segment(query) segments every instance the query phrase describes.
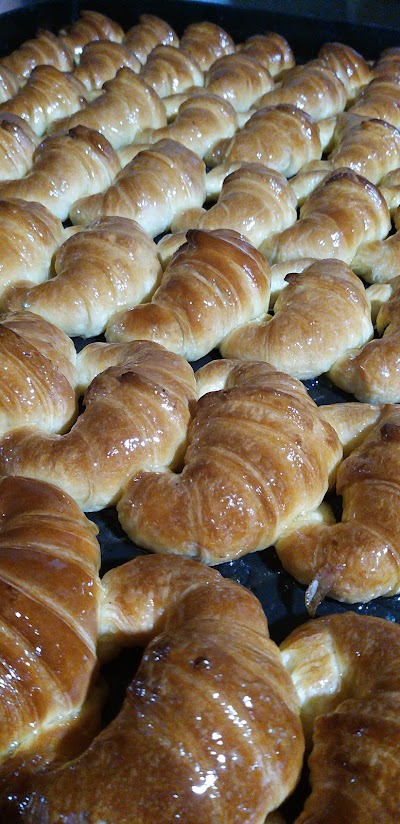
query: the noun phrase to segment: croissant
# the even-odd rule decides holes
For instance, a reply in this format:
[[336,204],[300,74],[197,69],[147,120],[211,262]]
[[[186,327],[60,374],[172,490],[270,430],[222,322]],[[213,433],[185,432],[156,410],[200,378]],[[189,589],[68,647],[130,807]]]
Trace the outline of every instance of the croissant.
[[342,356],[332,367],[329,374],[330,378],[341,388],[351,393],[360,401],[370,403],[400,403],[400,386],[398,364],[400,348],[400,314],[399,310],[400,290],[400,281],[397,277],[390,284],[391,295],[388,301],[382,305],[378,312],[376,325],[378,333],[383,337],[378,337],[363,346],[351,350]]
[[217,202],[207,209],[191,210],[174,220],[172,227],[174,231],[184,225],[208,231],[223,228],[232,229],[241,233],[257,249],[270,234],[282,231],[297,220],[297,202],[293,189],[283,175],[259,163],[245,163],[225,178]]
[[28,78],[35,67],[39,65],[51,65],[63,72],[67,72],[73,69],[74,62],[73,55],[68,46],[59,38],[50,31],[40,30],[34,38],[29,40],[24,41],[20,47],[11,53],[0,58],[0,65],[9,69],[22,79]]
[[249,53],[245,51],[222,56],[212,64],[205,76],[205,86],[210,93],[218,95],[229,101],[237,112],[247,112],[260,97],[271,90],[274,84],[270,73],[263,63]]
[[213,62],[224,55],[235,53],[235,45],[233,39],[225,30],[215,23],[208,21],[201,21],[189,24],[184,30],[183,34],[180,40],[180,49],[187,53],[196,60],[203,72],[208,71]]
[[285,71],[293,67],[295,63],[294,54],[287,40],[281,35],[275,32],[267,32],[264,34],[257,34],[249,36],[245,41],[238,46],[238,50],[251,56],[261,62],[273,77],[279,76]]
[[398,78],[399,70],[400,66],[399,62],[400,56],[398,47],[394,46],[383,50],[380,54],[373,67],[373,77],[391,77],[394,79]]
[[157,468],[176,463],[185,442],[189,417],[189,402],[196,397],[193,371],[187,362],[153,343],[140,341],[107,353],[109,366],[93,380],[83,399],[84,410],[70,430],[62,436],[49,436],[32,427],[20,427],[6,435],[0,443],[0,475],[23,475],[55,483],[75,499],[85,511],[95,511],[110,505],[116,501],[129,477],[141,468]]
[[309,759],[311,792],[303,811],[296,820],[296,824],[336,824],[340,821],[356,824],[372,824],[377,821],[392,824],[397,822],[400,802],[399,787],[399,745],[398,720],[400,631],[398,625],[382,618],[347,612],[326,616],[307,622],[292,632],[281,646],[282,658],[294,681],[301,705],[302,715],[313,734],[312,747]]
[[61,30],[59,34],[59,41],[65,44],[68,49],[74,56],[76,60],[78,60],[86,44],[95,40],[102,40],[106,39],[118,42],[122,42],[124,35],[124,31],[118,23],[100,12],[93,10],[82,10],[78,19],[66,28]]
[[0,198],[17,198],[40,203],[61,220],[66,220],[73,204],[83,196],[106,188],[114,179],[120,169],[120,163],[117,155],[107,140],[99,132],[77,126],[66,134],[50,136],[44,139],[34,152],[32,168],[25,176],[17,180],[0,181]]
[[0,113],[4,111],[18,116],[27,121],[37,136],[43,136],[53,121],[71,114],[77,111],[84,105],[86,89],[82,83],[71,73],[62,72],[58,69],[50,65],[40,65],[33,70],[26,83],[12,99],[0,105]]
[[176,141],[164,139],[141,151],[123,169],[106,191],[92,197],[83,198],[75,202],[70,214],[71,221],[75,224],[87,224],[106,215],[112,215],[126,217],[136,220],[151,237],[155,237],[167,230],[176,216],[189,208],[202,206],[206,198],[205,181],[205,163],[196,154]]
[[30,284],[36,284],[46,279],[50,268],[52,256],[64,240],[64,230],[61,221],[40,204],[13,199],[8,200],[0,200],[0,243],[1,257],[0,280],[0,306],[4,307],[2,300],[3,293],[10,285],[23,281]]
[[302,513],[311,512],[319,505],[328,487],[329,479],[341,455],[341,447],[335,431],[324,419],[301,383],[265,363],[230,361],[212,361],[196,373],[201,397],[189,429],[188,444],[181,473],[141,471],[131,478],[118,503],[118,513],[122,527],[136,544],[155,552],[190,555],[210,564],[229,560],[272,545],[294,519]]
[[329,159],[333,164],[333,168],[349,167],[375,184],[379,184],[382,179],[392,171],[399,168],[400,162],[400,131],[394,126],[382,120],[372,118],[353,124],[350,117],[350,126],[341,132],[340,127],[337,131],[338,143],[329,155]]
[[75,349],[71,340],[53,325],[29,312],[19,312],[0,315],[0,348],[1,356],[0,379],[0,435],[22,425],[35,425],[47,432],[64,432],[75,418],[77,413],[77,406],[75,390],[77,383],[77,375],[75,369]]
[[148,56],[155,47],[160,44],[179,47],[179,39],[174,31],[167,22],[152,14],[142,14],[139,18],[139,23],[129,28],[124,37],[124,42],[128,47],[137,57],[142,65],[145,64]]
[[262,312],[269,303],[270,273],[265,258],[242,237],[234,231],[228,229],[209,232],[190,230],[187,234],[187,242],[178,249],[164,273],[162,280],[151,301],[118,314],[111,319],[106,330],[106,338],[110,341],[121,341],[145,339],[154,340],[191,361],[198,360],[217,346],[231,329]]
[[322,260],[314,263],[299,274],[289,274],[285,279],[288,284],[279,295],[275,303],[273,316],[243,324],[226,337],[219,348],[223,357],[247,360],[265,360],[277,368],[303,380],[310,379],[328,371],[332,365],[352,347],[361,346],[373,337],[370,305],[362,282],[342,260]]
[[400,592],[399,560],[398,556],[399,530],[400,436],[400,406],[387,404],[375,425],[362,442],[340,465],[337,475],[337,493],[343,497],[343,512],[341,522],[336,523],[329,509],[321,512],[319,517],[303,518],[297,529],[295,524],[277,541],[276,549],[284,567],[301,583],[309,584],[308,599],[317,605],[325,595],[350,603],[367,602],[382,595],[389,596]]
[[101,88],[105,82],[114,78],[120,68],[126,66],[136,73],[139,73],[141,66],[140,62],[130,49],[122,43],[109,40],[97,40],[87,43],[81,54],[78,67],[74,70],[74,76],[85,86],[88,91],[92,91]]
[[391,124],[400,129],[400,87],[398,82],[390,76],[379,76],[371,80],[369,84],[363,88],[353,104],[348,111],[352,114],[365,118],[375,118],[386,121]]
[[323,61],[335,72],[342,82],[347,92],[347,100],[351,102],[357,95],[360,89],[370,83],[373,77],[373,73],[369,64],[357,51],[347,44],[336,42],[326,42],[320,48],[318,54],[318,59]]
[[259,99],[256,105],[256,109],[285,104],[289,104],[307,112],[315,120],[319,120],[336,115],[344,110],[347,99],[346,89],[341,80],[329,66],[323,60],[313,60],[303,66],[298,66],[286,72],[279,87],[268,92]]
[[[17,796],[8,807],[8,821],[20,811],[26,822],[79,820],[84,814],[88,821],[118,824],[131,820],[138,824],[156,820],[162,824],[180,819],[189,824],[207,824],[218,820],[241,824],[264,824],[265,816],[285,799],[296,784],[301,767],[304,744],[293,683],[281,662],[279,649],[269,638],[267,623],[258,600],[247,589],[188,559],[159,559],[143,556],[124,566],[129,582],[117,571],[117,581],[108,572],[103,587],[133,608],[132,637],[141,640],[144,616],[150,642],[119,714],[79,758],[66,765],[34,776],[25,806]],[[103,780],[111,762],[113,766],[113,781]],[[121,609],[117,613],[127,623]],[[132,579],[132,596],[128,593]]]
[[95,130],[105,137],[116,150],[134,141],[141,130],[148,128],[157,128],[166,125],[166,113],[162,102],[158,96],[145,81],[126,66],[118,70],[115,77],[104,84],[101,94],[93,99],[86,107],[79,110],[67,118],[63,118],[57,121],[51,131],[57,133],[68,131],[79,125]]
[[27,122],[13,115],[4,114],[0,116],[0,181],[10,179],[17,179],[23,177],[30,168],[32,164],[34,153],[39,141],[37,137]]
[[162,98],[183,92],[194,86],[204,86],[204,74],[196,60],[186,53],[173,45],[160,44],[154,47],[148,56],[147,60],[141,71],[141,76],[152,89]]
[[338,258],[350,264],[362,243],[385,238],[391,229],[390,214],[385,200],[377,187],[365,178],[346,168],[340,168],[327,175],[301,206],[299,220],[293,225],[279,234],[267,239],[260,249],[271,263],[279,263],[304,257],[309,258]]
[[21,79],[12,69],[2,65],[0,61],[0,104],[14,96],[20,87],[21,83]]
[[17,285],[7,290],[2,303],[8,309],[28,309],[54,323],[71,337],[78,336],[89,337],[98,335],[104,331],[107,322],[114,313],[126,306],[130,307],[150,297],[161,274],[161,265],[158,258],[156,245],[136,223],[128,219],[110,217],[98,222],[66,240],[57,253],[54,262],[54,276],[34,286],[27,284]]

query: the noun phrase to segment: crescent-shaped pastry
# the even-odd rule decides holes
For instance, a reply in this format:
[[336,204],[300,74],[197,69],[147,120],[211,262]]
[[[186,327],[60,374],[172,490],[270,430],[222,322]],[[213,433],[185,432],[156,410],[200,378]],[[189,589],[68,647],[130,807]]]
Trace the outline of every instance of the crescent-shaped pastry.
[[382,120],[371,118],[353,124],[350,116],[348,125],[346,128],[346,115],[343,120],[344,125],[341,129],[339,120],[338,128],[334,136],[337,140],[337,144],[329,155],[329,159],[332,163],[334,168],[349,167],[375,184],[379,184],[384,177],[400,166],[400,131],[394,126]]
[[316,121],[336,115],[344,110],[347,99],[346,89],[337,74],[322,60],[311,60],[303,66],[295,67],[285,73],[278,88],[270,90],[260,98],[256,105],[257,110],[269,106],[288,104],[294,106],[306,112]]
[[74,71],[74,75],[85,87],[89,91],[101,89],[104,83],[114,78],[118,70],[126,66],[136,73],[140,72],[141,64],[139,60],[127,46],[121,43],[105,39],[107,40],[95,40],[87,43],[80,56],[78,67]]
[[368,84],[372,79],[374,74],[367,60],[348,44],[337,42],[328,42],[322,45],[318,53],[318,59],[323,61],[335,72],[342,82],[346,89],[348,101],[352,101],[357,95],[360,89]]
[[9,114],[0,115],[0,181],[17,179],[23,177],[32,166],[34,153],[39,143],[39,139],[31,128],[27,122],[16,116]]
[[139,23],[129,28],[124,37],[124,43],[137,57],[142,65],[145,64],[148,56],[155,47],[161,44],[179,47],[179,39],[175,32],[167,22],[153,14],[143,14],[139,16]]
[[221,57],[212,64],[205,77],[205,87],[212,94],[218,95],[228,101],[234,107],[237,112],[247,112],[261,97],[272,89],[274,84],[270,73],[263,63],[246,51],[243,51]]
[[73,54],[69,48],[63,41],[50,31],[40,30],[34,38],[29,40],[25,40],[20,47],[11,53],[0,58],[0,65],[10,69],[19,77],[23,80],[27,79],[30,75],[34,68],[40,65],[51,65],[63,72],[68,72],[72,70],[74,65],[74,61]]
[[395,232],[384,240],[371,241],[360,246],[352,262],[352,269],[361,277],[369,283],[388,283],[400,275],[400,209],[398,208],[394,211],[393,220]]
[[141,76],[152,89],[162,98],[181,93],[193,87],[202,87],[204,83],[204,74],[196,60],[184,51],[172,45],[160,45],[154,47],[141,70]]
[[374,118],[386,121],[400,130],[400,89],[398,81],[390,76],[377,76],[363,88],[353,104],[348,111],[352,114],[365,118]]
[[188,53],[200,66],[203,71],[207,71],[215,60],[225,55],[230,54],[235,52],[235,45],[233,40],[229,34],[220,26],[215,23],[208,21],[199,21],[187,25],[180,40],[179,48]]
[[121,26],[115,21],[98,11],[85,9],[80,12],[80,16],[71,25],[60,31],[59,36],[59,41],[67,46],[68,50],[73,54],[77,61],[86,44],[93,41],[106,39],[118,42],[122,42],[124,36],[124,32]]
[[285,71],[293,67],[295,63],[294,54],[287,40],[279,33],[270,31],[263,34],[255,34],[250,36],[242,43],[238,46],[238,50],[255,58],[266,68],[273,77],[279,76]]
[[21,79],[12,69],[2,65],[0,60],[0,104],[8,100],[16,94],[22,83]]

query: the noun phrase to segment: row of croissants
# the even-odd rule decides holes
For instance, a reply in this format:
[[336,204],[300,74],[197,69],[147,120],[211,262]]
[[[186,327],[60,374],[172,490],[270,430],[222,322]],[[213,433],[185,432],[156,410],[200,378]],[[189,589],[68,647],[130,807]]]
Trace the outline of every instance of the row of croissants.
[[[287,40],[276,32],[257,33],[238,43],[216,22],[191,22],[180,37],[166,21],[146,13],[130,29],[91,9],[57,33],[41,30],[0,62],[0,824],[282,824],[299,787],[295,824],[397,824],[400,820],[400,628],[397,622],[365,613],[365,604],[400,594],[400,48],[386,49],[370,62],[345,43],[326,43],[312,60],[299,65]],[[279,645],[270,635],[267,610],[251,591],[213,567],[274,546],[281,566],[303,587],[310,617],[325,598],[364,607],[364,615],[345,606],[296,627],[295,615]],[[85,513],[98,513],[113,507],[137,557],[103,573],[97,528]],[[122,654],[129,660],[129,679],[123,700],[110,719],[107,683]],[[324,375],[345,400],[318,406],[303,383]]]

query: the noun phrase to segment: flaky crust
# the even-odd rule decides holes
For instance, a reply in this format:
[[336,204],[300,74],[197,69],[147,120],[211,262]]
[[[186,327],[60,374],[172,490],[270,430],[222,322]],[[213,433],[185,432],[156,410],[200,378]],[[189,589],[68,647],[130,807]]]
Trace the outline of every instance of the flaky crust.
[[302,512],[312,510],[319,505],[327,489],[330,475],[340,458],[341,450],[336,434],[324,421],[302,385],[267,364],[230,361],[213,361],[197,373],[202,396],[190,427],[183,471],[179,474],[146,472],[138,473],[128,485],[118,505],[120,522],[131,538],[140,545],[157,552],[190,555],[213,565],[271,545],[293,519]]

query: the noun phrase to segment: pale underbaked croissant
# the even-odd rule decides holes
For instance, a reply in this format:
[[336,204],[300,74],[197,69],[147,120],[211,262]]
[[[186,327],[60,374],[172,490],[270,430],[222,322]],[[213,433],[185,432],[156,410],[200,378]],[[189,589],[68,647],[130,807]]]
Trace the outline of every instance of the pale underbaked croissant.
[[399,784],[400,759],[398,717],[400,678],[400,630],[398,625],[382,618],[346,612],[339,614],[326,616],[307,622],[292,632],[281,645],[282,658],[295,684],[305,725],[313,733],[311,753],[309,759],[311,790],[303,811],[296,820],[296,824],[337,824],[342,821],[357,824],[397,824],[400,803]]
[[[269,639],[267,623],[259,602],[248,590],[191,560],[142,557],[107,574],[104,580],[105,597],[117,602],[117,617],[127,629],[133,642],[143,642],[142,624],[150,641],[119,716],[106,727],[81,757],[60,768],[34,776],[20,796],[30,796],[27,804],[18,805],[18,796],[4,814],[10,824],[14,814],[27,822],[80,820],[83,815],[88,824],[121,824],[129,820],[139,824],[156,820],[162,824],[181,819],[187,824],[205,824],[223,820],[235,824],[264,824],[265,816],[285,799],[299,779],[304,745],[293,684],[281,661],[278,647]],[[113,772],[112,781],[104,780],[111,763]]]
[[35,68],[25,84],[12,99],[0,105],[0,113],[4,111],[18,116],[27,121],[35,133],[40,137],[44,135],[53,121],[68,116],[80,109],[85,104],[86,88],[72,73],[61,72],[58,68],[48,65],[40,65]]
[[210,93],[219,95],[230,102],[237,112],[247,112],[259,98],[273,88],[273,82],[270,72],[262,63],[249,53],[243,51],[221,57],[212,64],[205,77],[205,87]]
[[256,105],[257,109],[270,106],[289,104],[307,112],[315,120],[319,120],[336,115],[344,110],[347,98],[346,90],[341,80],[329,66],[323,60],[311,60],[303,66],[295,67],[284,74],[282,81],[278,88],[270,90],[260,98]]
[[70,336],[90,337],[100,334],[113,314],[125,307],[131,307],[150,297],[156,286],[161,274],[161,265],[158,258],[156,245],[139,225],[128,218],[106,218],[75,234],[63,243],[58,250],[54,260],[52,276],[33,286],[29,284],[16,285],[7,290],[3,300],[3,306],[8,309],[27,309],[40,315],[55,324]]
[[235,45],[233,40],[229,34],[220,26],[215,23],[208,21],[201,21],[187,25],[180,39],[179,47],[197,61],[203,71],[207,71],[215,60],[227,54],[235,53]]
[[124,37],[124,42],[137,57],[142,64],[145,64],[148,56],[155,47],[160,44],[169,45],[179,47],[179,39],[175,32],[167,22],[153,14],[143,14],[139,16],[139,23],[129,28]]
[[23,42],[21,46],[10,54],[0,58],[0,64],[10,69],[14,72],[22,79],[28,78],[35,67],[39,65],[51,65],[63,72],[67,72],[72,70],[74,63],[73,55],[69,48],[55,35],[51,31],[40,30],[34,38]]
[[136,73],[139,73],[141,66],[140,61],[127,46],[121,43],[110,40],[96,40],[86,44],[80,57],[79,64],[74,71],[74,76],[90,91],[101,88],[105,82],[112,79],[120,68],[126,66]]
[[150,53],[145,64],[141,70],[141,76],[152,89],[162,98],[183,92],[192,87],[202,87],[204,83],[204,74],[196,60],[174,45],[160,45],[156,46]]
[[137,154],[132,161],[125,166],[109,188],[97,195],[79,199],[70,211],[70,218],[74,224],[86,224],[107,215],[128,217],[135,220],[153,237],[167,230],[175,216],[189,208],[202,206],[206,197],[205,183],[206,169],[204,162],[193,152],[176,141],[164,139]]
[[145,303],[111,317],[106,329],[106,337],[108,341],[152,340],[192,361],[199,359],[216,347],[231,329],[266,310],[269,302],[270,286],[270,270],[265,258],[240,235],[229,228],[209,232],[190,230],[187,234],[187,242],[178,249],[164,273],[160,284],[149,303]]
[[13,115],[4,114],[0,116],[0,180],[15,179],[23,177],[32,165],[34,152],[38,144],[39,140],[27,122]]
[[19,426],[28,425],[35,425],[48,432],[63,432],[69,427],[77,415],[77,403],[75,389],[78,379],[75,369],[75,349],[73,343],[63,332],[53,325],[29,312],[17,312],[0,315],[0,429],[1,435]]
[[305,201],[300,210],[299,220],[292,226],[275,236],[271,236],[261,247],[270,263],[278,263],[299,258],[338,258],[350,264],[362,243],[386,237],[391,227],[390,215],[386,202],[377,187],[366,179],[347,168],[332,171]]
[[66,134],[50,136],[44,139],[34,152],[32,168],[20,179],[0,182],[0,198],[18,198],[41,203],[62,220],[66,220],[73,204],[83,196],[106,188],[114,179],[120,169],[120,163],[117,155],[107,140],[96,131],[79,126],[71,130]]
[[4,309],[2,298],[4,291],[11,285],[23,281],[25,285],[39,283],[47,278],[51,263],[52,256],[65,239],[65,233],[61,221],[50,213],[45,207],[38,203],[15,199],[0,200],[0,241],[1,257],[0,280],[0,306]]
[[[190,417],[189,404],[196,396],[193,370],[185,360],[150,342],[127,343],[122,349],[105,344],[100,345],[102,362],[102,371],[92,382],[83,399],[84,410],[68,433],[61,436],[48,436],[36,427],[18,427],[0,441],[0,474],[24,475],[56,483],[76,500],[85,511],[100,510],[116,501],[129,477],[141,468],[157,468],[175,464],[186,441],[187,428]],[[85,357],[96,361],[99,345],[93,344],[86,348]]]
[[55,122],[51,131],[56,133],[65,132],[79,125],[95,130],[106,137],[115,150],[134,141],[141,130],[148,128],[157,128],[166,125],[166,116],[165,109],[161,100],[151,87],[138,75],[125,65],[117,73],[115,77],[105,83],[100,94],[91,101],[86,107],[82,108],[67,118],[63,118]]
[[128,483],[118,504],[120,524],[135,543],[156,552],[194,556],[210,564],[232,559],[271,545],[292,521],[303,512],[311,512],[319,505],[328,487],[330,477],[341,455],[341,448],[336,433],[324,419],[300,382],[264,363],[219,360],[211,362],[197,372],[200,398],[188,434],[188,444],[181,472],[140,472]]
[[59,41],[65,44],[68,49],[75,57],[78,61],[81,53],[86,44],[95,40],[109,39],[117,42],[121,42],[124,36],[124,32],[121,26],[115,21],[98,11],[92,10],[82,10],[78,19],[59,33]]
[[398,556],[400,516],[399,505],[400,464],[400,406],[388,405],[383,407],[377,422],[361,442],[340,465],[337,475],[337,493],[343,497],[342,521],[336,522],[330,509],[325,505],[318,514],[303,518],[298,525],[294,524],[278,541],[276,547],[283,566],[298,580],[309,585],[308,596],[310,603],[318,605],[325,595],[347,602],[369,601],[382,595],[388,596],[400,592],[399,560]]
[[294,67],[295,61],[293,52],[287,40],[279,33],[270,31],[263,34],[257,34],[249,36],[245,41],[238,46],[238,51],[248,54],[257,59],[269,72],[274,77],[278,76],[288,69]]
[[299,274],[289,274],[286,278],[288,285],[280,292],[274,306],[274,315],[243,324],[227,336],[219,348],[223,357],[267,361],[277,368],[303,380],[315,377],[328,371],[338,358],[355,346],[361,346],[373,337],[373,327],[369,302],[362,282],[343,261],[329,259],[315,262]]

